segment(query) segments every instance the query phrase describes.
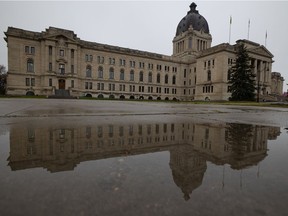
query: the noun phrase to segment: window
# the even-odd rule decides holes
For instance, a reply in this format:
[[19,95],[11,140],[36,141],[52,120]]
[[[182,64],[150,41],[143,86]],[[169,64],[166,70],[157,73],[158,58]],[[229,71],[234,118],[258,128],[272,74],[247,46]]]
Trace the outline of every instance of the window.
[[160,83],[160,74],[158,72],[157,77],[157,83]]
[[85,57],[85,61],[88,62],[92,62],[93,58],[93,56],[91,55],[86,54]]
[[104,83],[98,83],[97,86],[97,90],[104,90]]
[[66,74],[65,73],[65,65],[63,64],[59,64],[59,73],[62,75]]
[[103,78],[103,68],[104,67],[100,66],[98,68],[98,78]]
[[148,65],[148,69],[151,70],[153,70],[153,64],[149,63]]
[[207,72],[207,81],[211,81],[211,71],[209,69]]
[[149,72],[148,77],[148,82],[151,83],[152,83],[152,72]]
[[74,88],[74,80],[71,80],[71,87]]
[[26,78],[26,86],[30,86],[30,78]]
[[104,57],[102,56],[98,56],[97,58],[98,64],[104,64]]
[[71,74],[74,74],[74,65],[71,65]]
[[71,58],[74,58],[74,49],[71,49]]
[[62,57],[64,57],[64,51],[65,50],[61,49],[59,55]]
[[29,46],[25,46],[25,53],[28,54],[30,53],[30,50]]
[[161,65],[157,65],[157,70],[161,71],[162,67]]
[[86,68],[86,77],[90,77],[88,78],[92,77],[92,67],[89,65],[87,65]]
[[85,82],[85,89],[92,89],[93,84],[91,83],[93,82]]
[[175,85],[176,83],[176,78],[175,74],[172,78],[172,84]]
[[35,78],[31,78],[31,86],[35,86]]
[[49,66],[49,71],[52,71],[52,63],[50,61]]
[[144,71],[140,71],[139,77],[139,81],[142,82],[143,82],[144,78],[143,75],[144,77],[143,72]]
[[135,85],[130,85],[129,88],[130,93],[131,92],[135,92]]
[[135,63],[136,65],[135,61],[130,61],[130,66],[131,68],[135,68]]
[[115,65],[115,58],[109,58],[109,64],[111,65]]
[[186,69],[184,69],[184,78],[186,78]]
[[119,59],[119,65],[121,66],[125,66],[126,64],[126,60],[124,59]]
[[228,86],[227,92],[230,93],[232,92],[231,87],[232,86]]
[[168,84],[168,74],[166,74],[165,77],[165,84]]
[[134,81],[134,71],[132,69],[130,72],[130,81]]
[[35,47],[27,46],[25,46],[25,53],[28,54],[33,54],[31,55],[35,54]]
[[139,92],[144,92],[144,86],[139,86]]
[[228,70],[227,75],[227,79],[228,81],[231,80],[232,77],[230,76],[232,75],[231,70]]
[[35,54],[35,47],[31,47],[31,54]]
[[28,59],[27,62],[27,72],[34,72],[34,63],[33,59]]
[[52,84],[52,80],[53,79],[49,78],[49,85],[51,88]]
[[109,82],[109,91],[115,91],[115,84],[110,84]]
[[120,84],[119,87],[119,91],[125,91],[125,85]]
[[109,70],[109,79],[114,79],[114,68],[111,67]]
[[140,68],[144,69],[145,65],[145,63],[143,62],[139,62],[139,68]]
[[124,80],[124,69],[121,69],[120,72],[120,80]]
[[52,54],[52,50],[53,50],[52,46],[49,46],[48,50],[50,50],[48,52],[51,57]]

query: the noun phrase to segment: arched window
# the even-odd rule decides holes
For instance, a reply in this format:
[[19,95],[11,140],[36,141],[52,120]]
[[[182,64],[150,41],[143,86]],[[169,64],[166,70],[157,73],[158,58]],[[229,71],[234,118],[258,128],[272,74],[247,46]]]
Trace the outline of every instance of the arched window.
[[157,83],[160,83],[160,74],[158,72],[157,77]]
[[207,72],[207,81],[211,81],[211,71],[209,69]]
[[111,67],[109,70],[109,79],[114,79],[114,68]]
[[121,69],[120,72],[120,80],[124,80],[124,69]]
[[100,66],[98,68],[98,78],[103,78],[103,68],[104,67]]
[[172,78],[172,84],[175,85],[176,83],[176,78],[175,74]]
[[148,82],[151,83],[152,83],[152,72],[149,72],[148,77]]
[[87,65],[86,68],[86,77],[92,77],[92,69],[91,65]]
[[143,82],[144,78],[143,75],[144,77],[143,72],[144,71],[140,71],[139,77],[139,81],[142,82]]
[[166,74],[165,77],[165,84],[168,84],[168,74]]
[[27,72],[34,72],[34,60],[32,59],[28,59],[27,62]]
[[134,81],[134,71],[132,69],[130,72],[130,81]]

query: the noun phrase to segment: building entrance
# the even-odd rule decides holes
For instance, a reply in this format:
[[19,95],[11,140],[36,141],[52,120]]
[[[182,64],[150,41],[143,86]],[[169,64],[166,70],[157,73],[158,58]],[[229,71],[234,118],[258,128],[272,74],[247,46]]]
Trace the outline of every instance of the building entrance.
[[58,81],[59,85],[59,89],[64,89],[65,91],[65,80],[63,79],[61,79]]

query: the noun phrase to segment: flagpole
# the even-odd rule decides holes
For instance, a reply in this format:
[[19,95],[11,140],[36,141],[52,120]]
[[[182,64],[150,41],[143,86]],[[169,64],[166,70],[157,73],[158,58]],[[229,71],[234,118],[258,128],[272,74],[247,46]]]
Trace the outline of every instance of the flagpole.
[[249,18],[248,25],[248,34],[247,38],[249,41],[250,28],[250,20]]
[[231,37],[231,32],[232,20],[232,16],[230,16],[230,20],[229,31],[229,43],[230,45]]
[[267,45],[267,31],[266,29],[265,40],[265,48]]

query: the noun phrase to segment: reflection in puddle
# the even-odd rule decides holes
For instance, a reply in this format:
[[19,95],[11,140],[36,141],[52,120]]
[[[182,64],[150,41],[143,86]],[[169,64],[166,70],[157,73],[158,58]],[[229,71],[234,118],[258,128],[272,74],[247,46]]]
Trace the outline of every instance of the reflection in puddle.
[[194,124],[190,122],[137,123],[128,121],[127,123],[109,124],[110,123],[89,124],[82,126],[60,126],[48,125],[40,127],[36,124],[22,125],[12,125],[10,129],[10,155],[8,159],[9,165],[13,171],[33,168],[42,167],[53,173],[63,171],[74,170],[78,164],[82,162],[123,156],[138,155],[149,153],[166,151],[170,151],[170,160],[169,164],[175,184],[182,190],[185,201],[189,199],[193,191],[201,185],[207,168],[207,161],[211,162],[217,165],[229,164],[231,168],[237,170],[256,165],[267,156],[267,141],[276,139],[280,132],[280,128],[274,127],[228,123],[226,124]]

